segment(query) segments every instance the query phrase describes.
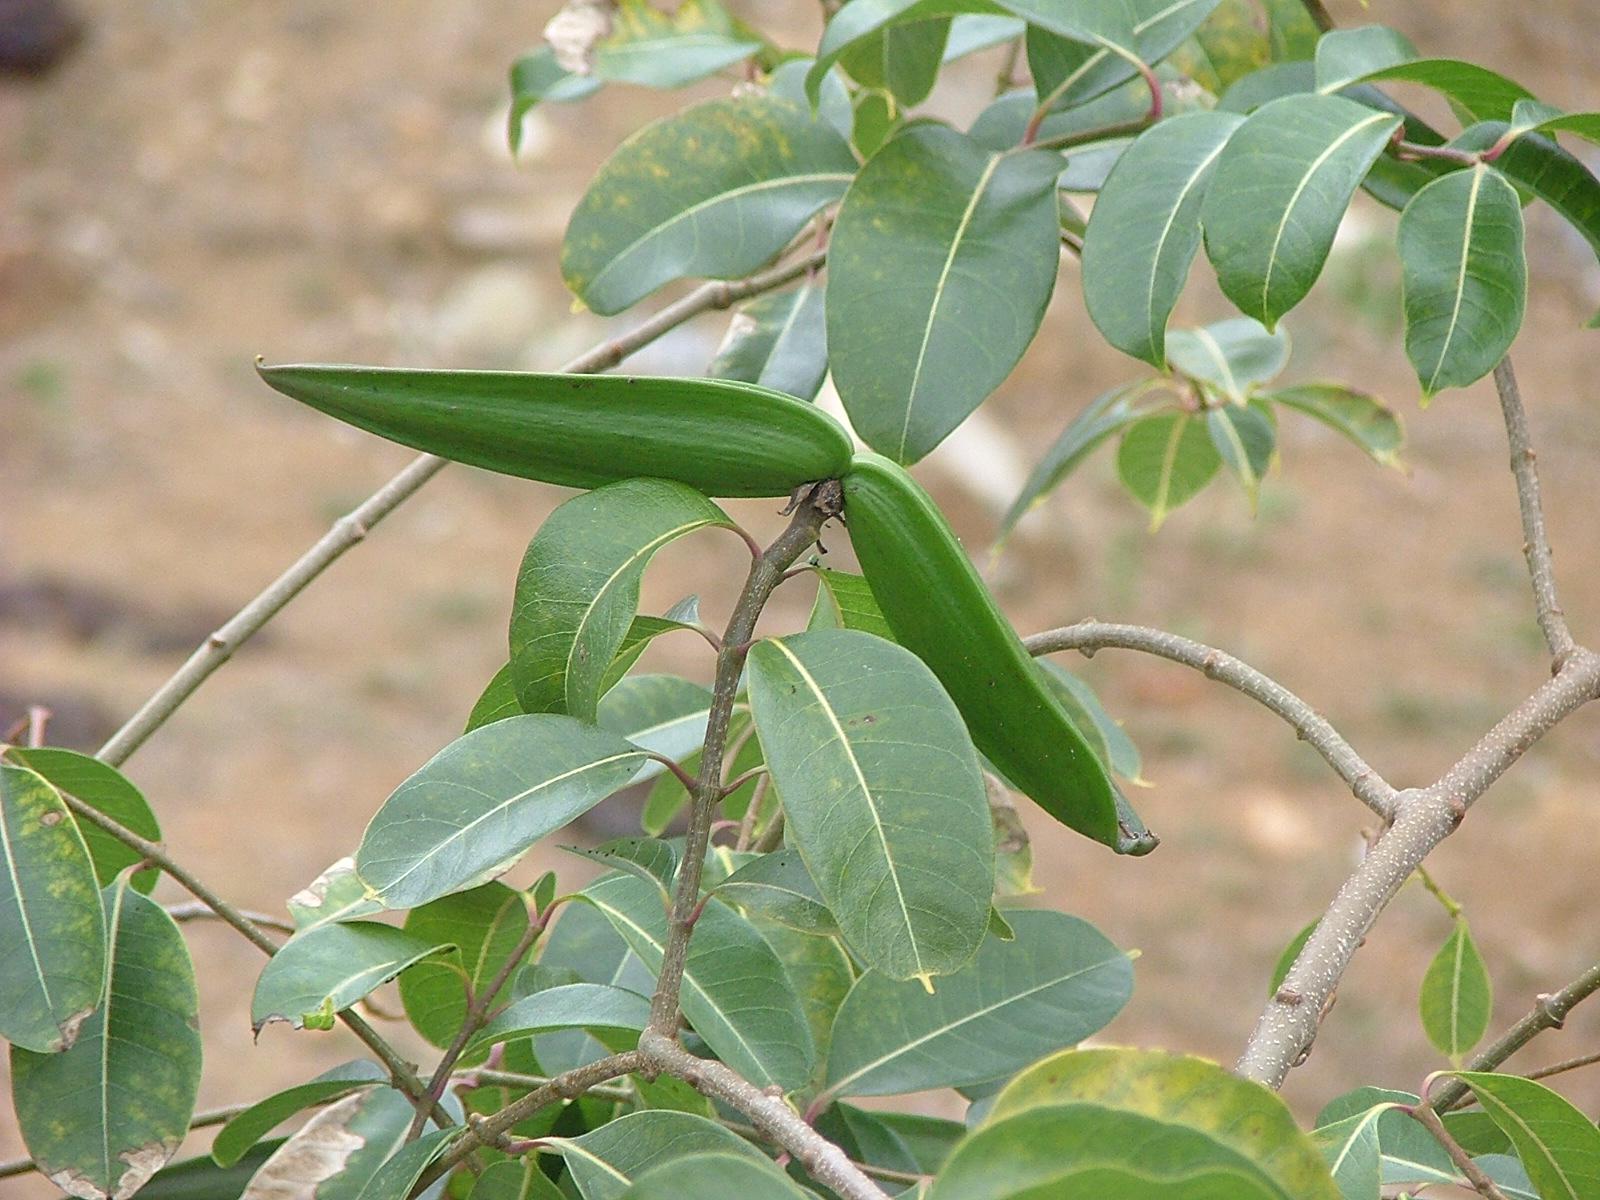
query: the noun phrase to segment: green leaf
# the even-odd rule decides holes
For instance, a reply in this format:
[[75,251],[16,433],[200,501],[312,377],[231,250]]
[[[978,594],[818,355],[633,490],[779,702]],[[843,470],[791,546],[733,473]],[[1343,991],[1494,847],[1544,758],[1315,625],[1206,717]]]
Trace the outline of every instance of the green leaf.
[[962,719],[931,671],[911,652],[889,641],[850,630],[822,630],[756,644],[748,658],[751,707],[775,783],[783,798],[788,830],[850,946],[866,965],[896,980],[948,974],[970,961],[984,935],[994,876],[987,795],[976,755]]
[[630,1044],[649,1022],[650,1000],[646,997],[619,987],[592,983],[575,983],[540,990],[509,1005],[468,1042],[468,1050],[482,1049],[498,1042],[514,1041],[531,1035],[571,1029],[636,1035],[623,1041]]
[[508,662],[498,670],[484,689],[470,711],[463,733],[467,733],[512,716],[523,715],[524,711],[517,697]]
[[[161,831],[156,817],[139,789],[115,768],[92,757],[67,749],[11,746],[5,756],[38,774],[61,792],[79,800],[149,841],[161,841]],[[140,853],[92,823],[79,821],[79,829],[94,866],[99,886],[108,886],[123,869],[141,861]],[[130,885],[139,892],[149,894],[161,873],[149,868],[133,875]]]
[[969,137],[939,126],[918,124],[892,139],[864,168],[842,203],[830,244],[826,313],[833,380],[856,429],[868,444],[903,464],[921,458],[963,421],[1009,374],[1038,329],[1057,274],[1059,235],[1054,183],[1061,159],[1042,152],[988,154]]
[[794,104],[761,95],[708,102],[648,125],[628,139],[598,171],[571,219],[562,248],[561,268],[569,288],[595,313],[616,314],[670,281],[681,277],[736,278],[753,272],[779,251],[819,209],[839,199],[855,173],[856,163],[846,142],[830,127]]
[[1212,173],[1231,136],[1244,120],[1232,113],[1193,112],[1162,121],[1136,139],[1110,172],[1088,225],[1083,248],[1083,282],[1086,305],[1092,320],[1113,346],[1160,369],[1166,365],[1165,334],[1168,319],[1183,288],[1200,241],[1199,213]]
[[811,876],[798,850],[790,848],[756,856],[736,870],[715,887],[716,894],[743,909],[747,913],[807,934],[832,935],[838,932],[838,925]]
[[825,1062],[836,1014],[857,978],[853,962],[841,942],[835,937],[803,933],[756,914],[750,918],[783,963],[791,986],[805,1016],[813,1039],[818,1067]]
[[356,873],[355,860],[348,856],[335,861],[311,883],[286,902],[297,932],[303,932],[329,924],[356,919],[382,911],[383,906],[368,893],[367,886]]
[[1520,136],[1524,132],[1542,132],[1546,133],[1571,132],[1591,142],[1600,143],[1600,112],[1566,112],[1529,98],[1516,100],[1511,121],[1513,136]]
[[1260,394],[1260,399],[1297,410],[1325,424],[1355,444],[1381,465],[1400,466],[1399,452],[1404,440],[1404,431],[1399,417],[1375,396],[1337,384],[1321,384],[1314,383],[1294,386]]
[[1288,96],[1262,106],[1233,134],[1218,161],[1201,210],[1208,256],[1215,266],[1222,291],[1243,311],[1270,328],[1308,293],[1320,272],[1352,195],[1398,125],[1399,118],[1337,96]]
[[276,1126],[306,1108],[321,1105],[382,1083],[388,1078],[386,1072],[369,1060],[356,1060],[334,1068],[311,1081],[282,1090],[258,1102],[229,1120],[216,1135],[211,1148],[211,1157],[219,1166],[228,1167],[237,1163]]
[[1526,279],[1521,208],[1514,188],[1496,169],[1481,165],[1439,178],[1419,192],[1401,215],[1398,233],[1406,323],[1406,349],[1427,398],[1443,388],[1467,386],[1492,370],[1509,348],[1521,326],[1525,303]]
[[88,847],[58,792],[37,773],[22,767],[0,764],[0,852],[5,870],[0,875],[0,1036],[26,1050],[52,1054],[72,1046],[103,998],[108,958],[105,916]]
[[1207,431],[1206,423],[1195,415],[1181,410],[1144,418],[1127,430],[1119,447],[1117,461],[1119,476],[1131,494],[1151,511],[1151,531],[1158,529],[1170,512],[1197,494],[1215,475],[1222,463]]
[[858,94],[853,111],[852,144],[863,159],[871,158],[904,124],[904,114],[889,92],[865,89]]
[[[1600,258],[1600,182],[1584,163],[1548,138],[1530,134],[1514,140],[1495,161],[1495,167],[1516,186],[1529,192],[1552,207],[1586,240]],[[1452,146],[1474,152],[1487,150],[1499,141],[1508,126],[1500,122],[1487,122],[1472,126],[1451,142]]]
[[[1339,1193],[1316,1145],[1301,1131],[1281,1099],[1261,1085],[1238,1078],[1207,1060],[1157,1051],[1096,1049],[1062,1052],[1027,1069],[1002,1091],[980,1132],[959,1149],[934,1189],[933,1200],[977,1200],[1019,1193],[1002,1190],[1006,1183],[1026,1181],[1036,1187],[1058,1180],[1057,1187],[1081,1173],[1099,1181],[1098,1194],[1133,1198],[1183,1196],[1271,1197],[1275,1200],[1339,1200]],[[1070,1132],[1070,1145],[1049,1135]]]
[[681,1200],[686,1196],[698,1200],[806,1200],[806,1194],[766,1159],[720,1153],[682,1158],[650,1169],[624,1194],[625,1200]]
[[[672,675],[640,675],[625,677],[603,696],[597,707],[597,723],[640,748],[680,761],[697,751],[703,744],[712,696],[705,687]],[[667,769],[662,763],[650,759],[640,769],[633,782],[651,779]]]
[[140,1200],[239,1200],[250,1179],[258,1169],[285,1140],[280,1138],[260,1143],[235,1165],[226,1168],[220,1167],[207,1155],[194,1156],[176,1161],[158,1171],[138,1193]]
[[594,75],[577,75],[569,72],[557,62],[552,48],[546,44],[533,52],[515,60],[510,70],[511,105],[508,122],[508,140],[513,156],[520,152],[525,115],[540,103],[557,103],[578,101],[592,95],[603,86],[603,81]]
[[[713,899],[706,902],[689,945],[681,1000],[682,1010],[698,1034],[723,1061],[760,1086],[775,1084],[790,1089],[801,1086],[809,1077],[815,1052],[805,1019],[791,991],[784,967],[757,930],[730,908]],[[666,917],[658,890],[633,876],[614,876],[595,882],[582,895],[603,913],[649,970],[658,971],[667,934]]]
[[453,945],[433,943],[388,925],[359,921],[328,925],[294,936],[269,960],[257,981],[252,1000],[252,1029],[258,1032],[267,1023],[280,1020],[290,1022],[294,1028],[331,1029],[335,1014],[346,1009],[418,961],[448,954],[455,958]]
[[97,1200],[130,1196],[171,1158],[188,1131],[200,1079],[201,1053],[194,969],[180,931],[159,905],[119,882],[104,890],[111,966],[100,1008],[83,1022],[70,1049],[43,1055],[14,1045],[11,1054],[13,1101],[22,1138],[42,1174],[68,1193]]
[[[883,26],[845,48],[837,61],[851,77],[866,88],[881,89],[906,108],[920,104],[931,93],[943,62],[951,20],[948,15],[936,15],[920,19],[902,19]],[[951,6],[936,0],[933,5],[917,4],[913,11],[920,11],[927,7],[946,8]]]
[[432,1130],[404,1145],[378,1167],[356,1193],[356,1200],[407,1200],[423,1172],[462,1131],[458,1128]]
[[564,1200],[564,1195],[543,1171],[536,1156],[530,1155],[520,1160],[503,1161],[490,1164],[476,1180],[470,1193],[470,1200]]
[[711,376],[744,381],[796,396],[803,400],[813,400],[820,389],[828,367],[822,286],[810,279],[795,289],[759,297],[736,308],[725,336],[706,372]]
[[[1083,103],[1134,77],[1138,73],[1132,59],[1094,41],[1053,32],[1037,21],[1028,28],[1026,47],[1029,65],[1041,106],[1056,109]],[[1135,58],[1147,64],[1156,64],[1184,42],[1216,9],[1220,0],[1132,0],[1127,9],[1133,35],[1131,47]]]
[[1136,783],[1142,782],[1142,761],[1137,748],[1118,722],[1108,713],[1089,684],[1055,662],[1039,659],[1038,666],[1047,678],[1050,688],[1086,741],[1091,743],[1106,766],[1125,778]]
[[1491,982],[1485,964],[1465,922],[1457,919],[1451,934],[1429,965],[1423,980],[1419,1000],[1424,1031],[1436,1049],[1458,1065],[1487,1032],[1492,1006]]
[[[576,1138],[550,1140],[551,1148],[563,1158],[583,1200],[618,1200],[627,1192],[636,1177],[652,1169],[683,1158],[717,1154],[764,1162],[766,1157],[738,1135],[711,1121],[691,1114],[665,1110],[652,1110],[626,1114]],[[679,1194],[698,1196],[698,1191]]]
[[[654,979],[601,911],[587,904],[568,903],[560,909],[553,930],[545,936],[543,951],[535,967],[526,969],[515,985],[517,994],[530,994],[540,986],[560,986],[578,981],[624,987],[642,994],[653,990]],[[601,1058],[609,1051],[586,1033],[575,1031],[540,1036],[536,1042],[539,1062],[545,1071],[555,1074]],[[664,904],[658,892],[656,906]]]
[[886,640],[895,640],[866,579],[861,575],[833,568],[817,566],[813,569],[819,580],[819,592],[810,628],[840,628],[865,632]]
[[1543,1084],[1517,1076],[1461,1071],[1452,1073],[1470,1087],[1482,1107],[1510,1139],[1532,1183],[1543,1200],[1589,1200],[1600,1192],[1600,1130],[1573,1105]]
[[1393,1105],[1381,1104],[1333,1124],[1319,1127],[1310,1135],[1321,1150],[1336,1184],[1345,1200],[1373,1200],[1379,1196],[1382,1181],[1380,1135],[1380,1121],[1387,1112],[1393,1111]]
[[993,46],[1017,40],[1026,33],[1025,21],[1008,16],[984,14],[965,14],[953,17],[943,61],[948,63]]
[[[852,131],[852,103],[850,91],[837,70],[823,71],[815,105],[817,114],[842,137],[848,139]],[[770,95],[802,107],[812,107],[813,101],[807,90],[807,79],[815,60],[799,57],[786,60],[772,71],[768,84]]]
[[1218,108],[1223,111],[1248,114],[1270,102],[1283,97],[1308,93],[1315,90],[1314,68],[1310,62],[1302,61],[1272,63],[1234,82],[1218,100]]
[[668,897],[678,866],[678,850],[672,844],[657,838],[622,838],[613,840],[596,847],[567,846],[562,848],[611,869],[626,871],[658,887],[664,899]]
[[408,913],[403,931],[430,945],[452,944],[460,950],[460,965],[432,961],[420,962],[400,976],[399,993],[406,1016],[426,1041],[439,1048],[450,1044],[468,1013],[468,995],[481,996],[512,955],[529,927],[527,902],[520,893],[500,883],[489,883],[475,889],[437,899]]
[[539,714],[508,718],[456,739],[396,789],[369,824],[357,854],[356,870],[386,908],[413,907],[483,882],[501,872],[537,840],[563,826],[630,781],[643,761],[642,752],[608,731],[562,716]]
[[968,1131],[961,1122],[903,1112],[873,1111],[842,1103],[832,1105],[821,1114],[816,1124],[819,1131],[846,1151],[852,1159],[868,1165],[911,1174],[935,1175]]
[[1070,1045],[1099,1030],[1121,1010],[1132,992],[1132,967],[1128,958],[1088,923],[1061,913],[1018,910],[1008,915],[1017,936],[1014,942],[986,939],[975,960],[961,971],[940,980],[933,994],[914,982],[896,982],[874,972],[862,976],[844,1002],[835,1022],[827,1068],[825,1094],[835,1097],[895,1094],[979,1083],[1008,1074],[1054,1050]]
[[1251,318],[1232,318],[1203,327],[1173,331],[1167,342],[1171,366],[1191,378],[1206,384],[1237,405],[1244,405],[1253,394],[1257,385],[1270,381],[1283,369],[1289,359],[1290,345],[1287,331],[1280,327],[1271,333]]
[[1134,30],[1135,14],[1131,6],[1122,0],[1003,0],[1001,6],[1007,11],[1049,32],[1094,46],[1119,48],[1138,56],[1139,48]]
[[1224,464],[1242,484],[1254,508],[1262,478],[1270,465],[1276,442],[1276,431],[1269,416],[1258,407],[1253,405],[1243,407],[1232,404],[1206,410],[1207,431]]
[[318,1200],[358,1200],[367,1184],[385,1163],[403,1147],[415,1112],[407,1096],[391,1087],[375,1087],[335,1102],[317,1113],[262,1164],[253,1177],[242,1200],[261,1200],[282,1196],[313,1196]]
[[1264,0],[1262,6],[1267,17],[1269,38],[1274,60],[1307,59],[1312,56],[1321,32],[1301,0]]
[[1275,963],[1268,989],[1269,995],[1277,992],[1282,985],[1289,971],[1320,921],[1314,919],[1299,930],[1282,951]]
[[1265,66],[1271,59],[1271,47],[1255,4],[1248,0],[1225,0],[1216,10],[1171,57],[1170,63],[1214,96],[1219,96],[1235,81]]
[[686,485],[655,479],[634,479],[611,484],[565,502],[550,515],[530,543],[519,572],[510,627],[510,664],[513,683],[525,712],[564,712],[585,721],[594,722],[602,683],[636,616],[642,574],[657,550],[684,535],[708,527],[731,527],[731,521],[715,503]]
[[1139,402],[1154,385],[1147,382],[1119,386],[1103,393],[1073,418],[1035,466],[1015,500],[1001,521],[997,541],[1003,540],[1023,517],[1064,481],[1090,453],[1107,439],[1136,422],[1143,413]]
[[1320,40],[1315,54],[1317,91],[1330,94],[1360,83],[1396,82],[1421,84],[1445,95],[1468,120],[1509,119],[1517,103],[1532,96],[1525,88],[1495,71],[1457,58],[1417,58],[1415,46],[1402,34],[1379,24],[1356,29],[1332,31]]

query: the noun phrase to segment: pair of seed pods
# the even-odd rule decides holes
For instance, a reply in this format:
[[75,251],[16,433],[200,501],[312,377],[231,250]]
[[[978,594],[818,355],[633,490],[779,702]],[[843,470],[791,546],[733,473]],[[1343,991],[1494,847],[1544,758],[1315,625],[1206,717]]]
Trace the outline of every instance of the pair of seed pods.
[[849,434],[827,414],[790,396],[745,383],[697,379],[290,365],[257,367],[270,387],[331,416],[404,445],[497,472],[578,488],[592,488],[634,477],[668,478],[717,497],[779,497],[820,479],[842,481],[846,524],[864,575],[895,638],[929,665],[961,712],[977,747],[1004,777],[1058,821],[1124,854],[1144,854],[1156,844],[1053,694],[932,499],[899,465],[875,453],[855,453]]

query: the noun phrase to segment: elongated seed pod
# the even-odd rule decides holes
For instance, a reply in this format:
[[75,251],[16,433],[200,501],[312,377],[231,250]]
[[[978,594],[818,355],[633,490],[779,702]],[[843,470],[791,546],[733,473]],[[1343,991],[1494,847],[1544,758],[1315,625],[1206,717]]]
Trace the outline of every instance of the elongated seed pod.
[[839,477],[848,466],[853,448],[845,429],[818,408],[767,388],[730,381],[628,376],[420,370],[326,365],[258,365],[259,374],[274,389],[340,420],[407,446],[492,471],[585,489],[639,476],[671,479],[718,497],[782,497],[804,483]]
[[864,574],[896,639],[919,656],[934,671],[964,716],[975,744],[1012,783],[1063,824],[1124,854],[1147,854],[1157,842],[1119,793],[1107,772],[1044,683],[1037,668],[931,498],[901,467],[878,454],[857,454],[844,482],[846,524]]

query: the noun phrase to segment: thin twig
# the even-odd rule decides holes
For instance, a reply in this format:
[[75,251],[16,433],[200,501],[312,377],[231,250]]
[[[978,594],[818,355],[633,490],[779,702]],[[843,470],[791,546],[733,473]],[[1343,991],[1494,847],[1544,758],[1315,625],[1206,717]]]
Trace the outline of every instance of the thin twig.
[[1600,1063],[1600,1052],[1593,1052],[1564,1060],[1546,1067],[1524,1073],[1524,1078],[1537,1081],[1574,1070]]
[[1493,373],[1508,437],[1511,469],[1515,477],[1524,539],[1524,554],[1531,581],[1538,623],[1554,659],[1558,661],[1572,649],[1574,641],[1560,604],[1554,579],[1552,554],[1541,505],[1541,491],[1526,413],[1511,362],[1508,356],[1498,364]]
[[[556,1077],[521,1073],[495,1069],[474,1067],[457,1073],[454,1078],[460,1084],[471,1087],[490,1086],[521,1088],[531,1090],[551,1084]],[[587,1089],[587,1094],[620,1101],[634,1100],[636,1093],[627,1085],[598,1084]]]
[[1320,32],[1327,32],[1335,29],[1335,22],[1325,7],[1321,0],[1302,0],[1302,5]]
[[[70,794],[63,793],[63,800],[78,818],[96,826],[139,853],[150,866],[158,868],[187,890],[270,958],[281,948],[264,930],[192,873],[173,860],[160,845],[148,840]],[[384,1038],[356,1013],[346,1010],[338,1014],[342,1022],[381,1059],[399,1089],[415,1099],[425,1096],[424,1085],[411,1068]],[[454,1124],[454,1120],[442,1106],[436,1103],[431,1106],[431,1113],[441,1128]]]
[[[1568,1014],[1580,1003],[1600,991],[1600,963],[1596,963],[1566,986],[1553,993],[1538,995],[1531,1010],[1487,1047],[1472,1058],[1466,1069],[1476,1071],[1493,1071],[1543,1031],[1562,1028]],[[1468,1091],[1464,1084],[1453,1081],[1439,1089],[1433,1103],[1437,1111],[1446,1111],[1464,1098]]]
[[[192,901],[166,906],[165,911],[174,921],[182,923],[207,920],[223,920],[221,914],[202,901]],[[239,914],[256,926],[293,935],[296,929],[292,922],[274,915],[241,909]]]
[[770,785],[770,774],[763,776],[757,780],[740,823],[739,831],[735,847],[736,851],[746,851],[750,849],[754,840],[756,825],[760,809]]
[[1322,1014],[1364,937],[1390,900],[1432,850],[1458,827],[1471,805],[1542,736],[1572,712],[1595,698],[1600,686],[1600,655],[1575,647],[1554,676],[1508,714],[1438,781],[1425,788],[1400,792],[1395,819],[1337,893],[1275,995],[1268,1002],[1235,1069],[1239,1074],[1277,1088],[1290,1069],[1309,1054]]
[[1415,1106],[1402,1106],[1400,1110],[1406,1112],[1426,1128],[1447,1153],[1451,1160],[1473,1188],[1486,1200],[1508,1200],[1505,1195],[1452,1136],[1443,1124],[1440,1118],[1428,1104],[1422,1103]]
[[[335,561],[364,538],[371,529],[447,465],[446,459],[423,453],[349,513],[334,522],[328,532],[264,590],[194,650],[188,659],[97,752],[97,757],[113,766],[122,764],[235,652]],[[622,336],[597,345],[559,369],[566,373],[592,373],[610,369],[644,346],[701,313],[728,308],[740,300],[775,289],[817,268],[826,258],[820,250],[738,281],[708,283],[696,289]]]
[[1023,640],[1032,655],[1075,649],[1087,657],[1104,647],[1137,650],[1189,666],[1253,699],[1288,722],[1300,738],[1312,746],[1350,787],[1354,795],[1387,822],[1394,818],[1396,790],[1371,768],[1334,727],[1308,704],[1275,680],[1224,651],[1167,632],[1134,625],[1085,621],[1074,625],[1039,633]]
[[714,808],[722,797],[721,778],[727,734],[745,657],[760,612],[785,571],[816,542],[823,523],[840,512],[843,491],[837,481],[825,481],[798,491],[792,505],[794,515],[788,528],[753,563],[722,640],[705,738],[700,755],[698,786],[693,790],[690,820],[669,921],[669,930],[652,1004],[649,1028],[670,1040],[679,1026],[679,999],[689,938],[700,903],[699,884],[708,845]]

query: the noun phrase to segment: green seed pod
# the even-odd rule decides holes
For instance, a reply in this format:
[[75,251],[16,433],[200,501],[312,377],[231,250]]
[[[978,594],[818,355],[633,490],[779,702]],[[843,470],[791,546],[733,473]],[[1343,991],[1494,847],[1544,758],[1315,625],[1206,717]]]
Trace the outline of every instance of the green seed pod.
[[1158,842],[1121,796],[1107,772],[1043,681],[1038,669],[931,498],[901,467],[878,454],[857,454],[844,480],[846,523],[865,577],[896,639],[919,656],[936,674],[965,718],[975,744],[1012,783],[1063,824],[1124,854],[1147,854]]
[[420,370],[318,365],[257,365],[262,378],[276,390],[350,424],[409,447],[496,472],[585,489],[636,477],[667,478],[719,497],[782,497],[804,483],[838,477],[847,469],[853,447],[843,427],[816,407],[772,390],[741,382],[628,376]]

